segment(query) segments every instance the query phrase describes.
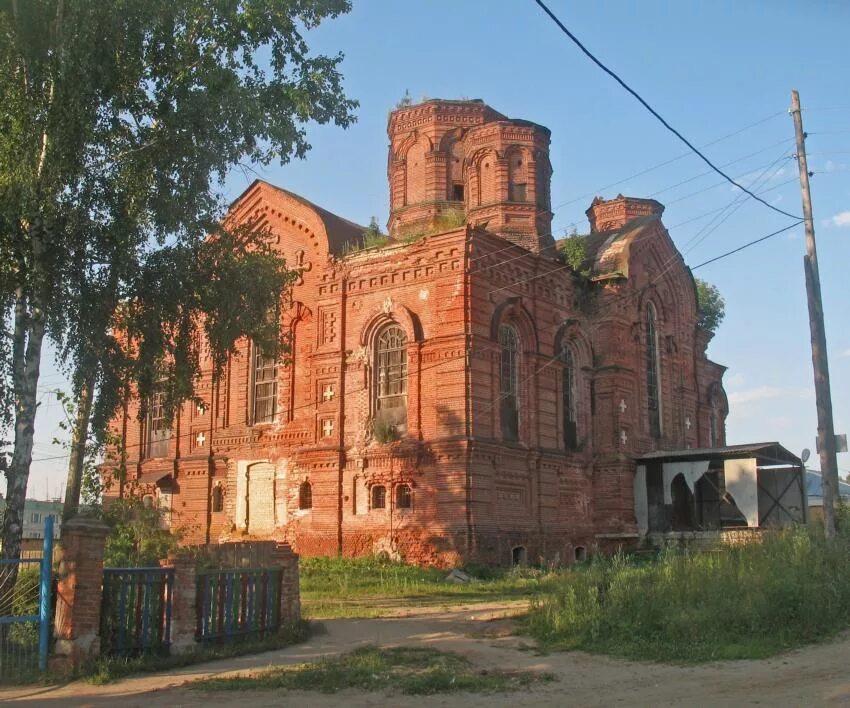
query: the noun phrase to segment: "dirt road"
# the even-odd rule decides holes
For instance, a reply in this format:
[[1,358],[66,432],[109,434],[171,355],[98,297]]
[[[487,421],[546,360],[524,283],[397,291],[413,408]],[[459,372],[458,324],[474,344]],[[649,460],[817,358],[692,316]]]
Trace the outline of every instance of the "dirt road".
[[[528,640],[511,634],[512,622],[503,618],[512,610],[503,606],[478,606],[474,609],[452,609],[409,617],[362,620],[326,620],[309,642],[279,651],[204,664],[159,674],[126,679],[101,687],[78,682],[63,686],[0,690],[0,702],[13,701],[35,706],[119,706],[123,708],[165,706],[297,706],[301,708],[325,708],[329,706],[423,708],[427,706],[463,706],[467,708],[494,708],[498,706],[735,706],[758,705],[781,706],[850,705],[850,634],[834,642],[792,652],[770,660],[729,662],[687,667],[621,661],[576,652],[539,655],[527,648]],[[298,663],[349,650],[367,644],[390,646],[426,645],[459,652],[483,667],[553,672],[559,680],[541,684],[529,691],[491,695],[471,694],[449,694],[431,697],[376,694],[347,691],[332,695],[297,692],[206,692],[189,689],[184,684],[198,678],[248,672],[274,665]]]

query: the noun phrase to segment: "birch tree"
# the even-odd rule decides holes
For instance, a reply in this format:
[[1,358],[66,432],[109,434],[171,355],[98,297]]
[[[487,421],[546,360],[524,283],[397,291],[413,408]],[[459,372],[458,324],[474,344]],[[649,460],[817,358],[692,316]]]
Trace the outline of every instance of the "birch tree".
[[[102,369],[116,308],[158,261],[162,269],[183,267],[222,214],[221,185],[228,171],[238,164],[263,164],[304,156],[309,148],[304,126],[310,121],[348,127],[357,103],[345,97],[339,70],[342,57],[311,53],[304,37],[307,30],[350,9],[344,0],[0,0],[0,308],[0,415],[12,430],[12,457],[6,468],[7,506],[0,531],[4,558],[19,557],[23,507],[32,456],[39,377],[45,336],[54,340],[75,372],[74,382],[83,405],[93,405],[93,388],[106,381]],[[171,282],[183,282],[185,272],[171,270]]]

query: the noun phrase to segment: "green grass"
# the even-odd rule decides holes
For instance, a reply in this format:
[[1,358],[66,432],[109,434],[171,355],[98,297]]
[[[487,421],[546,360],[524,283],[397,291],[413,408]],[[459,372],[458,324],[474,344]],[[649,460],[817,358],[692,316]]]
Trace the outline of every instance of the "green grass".
[[458,654],[424,647],[418,648],[399,647],[382,649],[370,645],[340,656],[327,658],[318,662],[276,668],[253,675],[208,679],[193,683],[191,687],[204,690],[237,691],[257,689],[286,689],[333,693],[350,688],[372,692],[393,692],[417,695],[457,692],[503,692],[526,688],[536,682],[555,680],[551,674],[487,669],[477,668],[466,658]]
[[689,554],[669,550],[653,562],[639,564],[626,557],[598,558],[582,572],[570,575],[555,592],[534,602],[524,628],[544,646],[555,649],[579,649],[635,659],[690,663],[726,659],[763,658],[791,648],[822,640],[850,626],[850,532],[845,530],[832,545],[827,545],[820,531],[798,528],[765,537],[762,542],[734,548]]
[[430,568],[424,568],[374,557],[347,559],[319,557],[300,559],[302,614],[311,618],[354,617],[377,617],[391,614],[398,609],[411,606],[441,606],[512,600],[529,600],[555,590],[567,571],[548,572],[530,568],[509,570],[486,568],[470,568],[470,574],[479,579],[464,585],[446,582],[447,571]]
[[200,646],[192,651],[170,656],[148,656],[129,658],[102,657],[83,667],[78,677],[95,685],[106,684],[132,674],[157,672],[220,659],[274,650],[304,641],[310,636],[309,623],[302,621],[282,628],[278,634],[260,640],[247,640],[225,645]]

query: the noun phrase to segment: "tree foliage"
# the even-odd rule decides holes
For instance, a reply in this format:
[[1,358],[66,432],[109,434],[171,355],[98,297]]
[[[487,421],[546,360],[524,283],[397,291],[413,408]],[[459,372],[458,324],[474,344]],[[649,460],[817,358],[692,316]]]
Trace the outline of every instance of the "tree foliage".
[[[304,156],[309,148],[305,125],[309,121],[349,126],[356,103],[345,97],[339,67],[342,57],[311,54],[303,33],[349,9],[348,0],[8,0],[0,3],[0,377],[0,423],[14,428],[13,455],[6,472],[8,510],[2,526],[3,555],[16,556],[19,548],[22,512],[31,458],[43,337],[54,339],[65,365],[74,373],[75,394],[98,389],[94,410],[99,427],[134,376],[143,391],[155,380],[168,379],[172,400],[192,395],[191,364],[199,331],[211,337],[212,360],[220,366],[246,319],[233,316],[268,309],[269,297],[252,299],[271,279],[275,298],[286,283],[257,239],[216,228],[225,206],[219,190],[229,170],[244,162],[264,164]],[[133,362],[113,335],[117,314],[131,336]],[[244,259],[228,260],[221,251],[233,245]],[[88,434],[88,417],[81,415],[81,440]],[[269,278],[255,277],[257,266]]]
[[104,564],[108,567],[123,567],[156,566],[159,560],[167,557],[175,551],[182,536],[182,529],[171,529],[166,526],[164,512],[155,506],[135,497],[124,499],[111,502],[100,511],[100,516],[110,528],[104,552]]
[[698,308],[698,326],[714,334],[725,317],[725,301],[716,286],[698,278],[695,278]]

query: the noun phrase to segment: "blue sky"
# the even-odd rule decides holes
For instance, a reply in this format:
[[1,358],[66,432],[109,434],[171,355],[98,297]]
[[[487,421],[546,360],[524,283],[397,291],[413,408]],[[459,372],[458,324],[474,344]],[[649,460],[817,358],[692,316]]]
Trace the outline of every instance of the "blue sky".
[[[383,225],[388,214],[386,114],[408,90],[412,97],[481,98],[506,115],[535,121],[552,129],[554,229],[557,234],[572,227],[587,232],[584,212],[594,195],[652,196],[667,205],[663,221],[691,266],[787,225],[788,219],[747,198],[733,211],[718,211],[742,195],[725,183],[692,154],[636,177],[630,177],[688,151],[624,91],[580,53],[531,0],[355,0],[352,12],[307,35],[314,50],[345,53],[343,68],[347,93],[360,101],[357,123],[348,130],[311,126],[308,134],[313,147],[306,160],[257,171],[234,170],[223,189],[233,199],[258,175],[348,218],[366,224],[374,214]],[[695,144],[724,168],[778,207],[798,215],[801,211],[789,107],[792,87],[801,91],[812,185],[837,432],[850,428],[850,221],[850,50],[846,35],[850,20],[850,4],[842,2],[793,2],[785,0],[738,2],[550,2],[550,7],[587,46]],[[726,431],[730,444],[775,439],[794,452],[814,447],[816,419],[802,259],[805,247],[802,226],[694,273],[718,286],[726,300],[727,317],[709,348],[709,356],[730,368],[724,378],[731,409]],[[46,361],[42,403],[37,422],[35,459],[65,454],[51,444],[61,411],[46,389],[63,380]],[[65,474],[64,459],[34,462],[29,494],[38,497],[57,494]],[[838,455],[843,477],[850,471],[850,455]],[[754,127],[719,142],[714,141],[756,123]]]

